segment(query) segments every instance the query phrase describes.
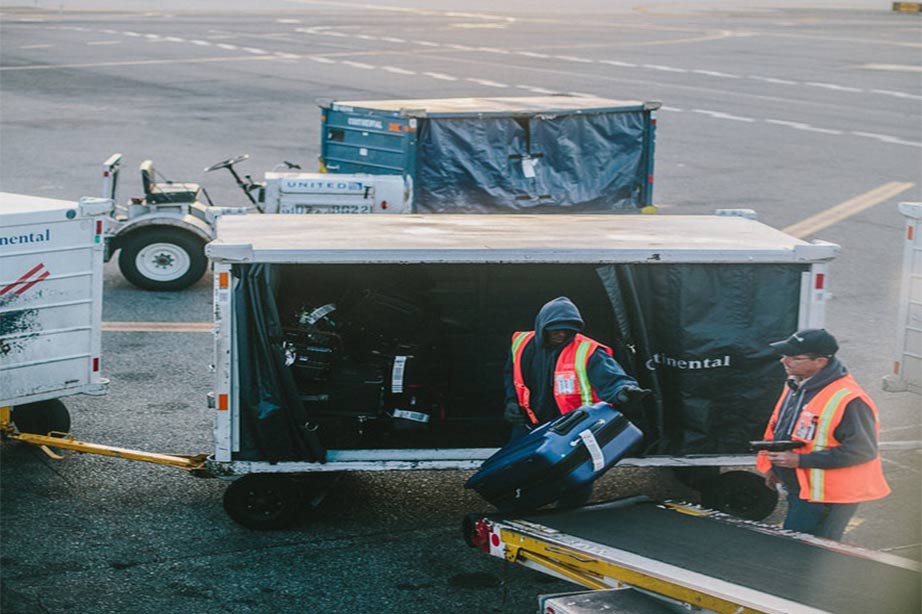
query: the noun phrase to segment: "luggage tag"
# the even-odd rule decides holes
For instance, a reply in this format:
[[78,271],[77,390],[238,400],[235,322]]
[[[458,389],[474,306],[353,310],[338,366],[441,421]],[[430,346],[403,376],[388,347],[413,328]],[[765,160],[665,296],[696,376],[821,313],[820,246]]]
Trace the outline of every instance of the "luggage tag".
[[600,471],[604,468],[605,464],[603,451],[599,445],[595,436],[590,429],[586,429],[579,434],[580,439],[581,439],[589,452],[591,458],[594,471]]

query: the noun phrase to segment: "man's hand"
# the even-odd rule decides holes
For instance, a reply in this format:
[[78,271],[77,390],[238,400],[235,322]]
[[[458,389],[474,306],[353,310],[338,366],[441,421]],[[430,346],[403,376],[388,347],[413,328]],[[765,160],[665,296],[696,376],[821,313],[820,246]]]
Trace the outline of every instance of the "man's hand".
[[778,452],[768,452],[767,455],[771,463],[776,466],[793,469],[799,467],[800,454],[798,454],[792,451],[782,451]]
[[619,403],[624,404],[641,400],[653,392],[649,389],[644,389],[631,385],[627,385],[620,389],[616,397],[616,401]]
[[778,485],[780,481],[776,475],[772,471],[768,471],[765,475],[765,486],[772,490],[776,490]]
[[511,401],[506,404],[503,417],[506,422],[515,425],[522,425],[526,424],[526,420],[525,416],[517,403]]

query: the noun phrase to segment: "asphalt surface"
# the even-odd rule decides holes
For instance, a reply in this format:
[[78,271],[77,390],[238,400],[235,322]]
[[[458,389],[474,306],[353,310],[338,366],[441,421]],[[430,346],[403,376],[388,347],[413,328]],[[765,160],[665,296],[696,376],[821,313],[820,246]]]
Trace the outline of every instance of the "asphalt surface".
[[[840,339],[842,358],[880,406],[883,441],[920,441],[920,396],[879,389],[893,361],[904,226],[897,202],[922,200],[922,93],[919,15],[893,13],[888,2],[544,2],[395,2],[390,5],[315,1],[207,2],[91,2],[0,2],[0,190],[67,199],[99,194],[101,163],[117,150],[126,156],[120,199],[141,193],[140,179],[130,171],[148,157],[168,179],[201,182],[220,205],[245,204],[229,177],[200,169],[242,152],[252,156],[242,169],[258,177],[284,159],[315,169],[319,146],[319,102],[332,100],[567,93],[664,102],[658,121],[655,200],[665,215],[739,206],[757,210],[762,221],[783,229],[888,184],[892,190],[857,214],[806,235],[842,245],[842,255],[831,264],[827,325]],[[575,588],[465,547],[458,527],[464,514],[490,508],[462,487],[467,472],[348,474],[319,509],[286,532],[257,533],[233,524],[221,507],[224,484],[162,467],[89,456],[53,462],[31,447],[4,442],[0,450],[0,608],[4,612],[286,612],[291,611],[532,612],[536,595]],[[86,440],[154,451],[193,453],[210,451],[212,417],[204,402],[211,387],[211,337],[206,333],[126,332],[103,333],[103,371],[111,381],[109,396],[68,398],[76,435]],[[893,496],[861,507],[844,541],[920,560],[920,451],[912,449],[883,453]],[[208,322],[211,318],[211,276],[185,292],[153,294],[134,289],[110,262],[105,270],[105,322]],[[600,482],[596,499],[641,493],[657,498],[696,498],[664,470],[613,470]]]

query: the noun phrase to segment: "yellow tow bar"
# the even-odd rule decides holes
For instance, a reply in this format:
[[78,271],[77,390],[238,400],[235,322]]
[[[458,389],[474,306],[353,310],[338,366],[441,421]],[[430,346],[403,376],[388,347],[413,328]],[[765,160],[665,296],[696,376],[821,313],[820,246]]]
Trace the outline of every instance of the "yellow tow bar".
[[209,454],[189,455],[162,454],[78,441],[71,433],[52,432],[46,435],[17,432],[11,420],[9,407],[0,407],[0,432],[7,438],[21,441],[37,446],[50,457],[56,459],[66,458],[51,449],[69,450],[75,453],[93,454],[171,466],[191,471],[201,470],[204,466]]

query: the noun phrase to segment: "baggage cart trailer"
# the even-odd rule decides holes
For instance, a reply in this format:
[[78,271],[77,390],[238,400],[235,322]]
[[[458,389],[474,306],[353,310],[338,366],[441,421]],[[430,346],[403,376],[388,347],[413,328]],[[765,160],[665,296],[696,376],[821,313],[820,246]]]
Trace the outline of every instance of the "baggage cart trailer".
[[[695,506],[674,502],[658,503],[640,496],[568,510],[558,510],[521,516],[469,515],[462,530],[469,545],[497,557],[600,592],[591,601],[593,610],[566,609],[566,603],[578,604],[580,600],[559,598],[544,600],[543,614],[594,611],[633,612],[690,612],[734,614],[830,614],[900,614],[920,611],[921,566],[916,561],[741,520]],[[657,601],[626,595],[606,589],[634,589]]]
[[100,363],[104,235],[113,202],[107,199],[85,198],[77,202],[49,199],[10,193],[0,193],[0,421],[7,424],[12,420],[21,432],[45,435],[50,432],[66,433],[70,427],[70,416],[61,398],[76,394],[102,395],[106,393],[108,381],[102,377]]
[[906,224],[899,309],[897,321],[896,348],[892,373],[883,378],[883,390],[896,392],[909,391],[918,394],[922,393],[922,202],[904,202],[899,204],[899,209],[906,219]]
[[[564,293],[578,303],[589,326],[587,334],[615,347],[620,360],[657,398],[644,409],[644,457],[623,462],[678,467],[752,464],[748,441],[761,434],[783,377],[767,343],[802,327],[823,325],[826,264],[839,250],[834,244],[802,241],[753,220],[730,216],[496,215],[260,216],[256,218],[221,217],[216,238],[205,250],[214,265],[215,379],[211,402],[215,410],[214,453],[205,463],[209,474],[236,479],[225,494],[225,508],[236,521],[255,528],[272,528],[289,524],[300,499],[296,482],[311,488],[319,474],[355,470],[474,469],[506,442],[509,426],[502,421],[502,374],[513,331],[531,329],[535,311],[547,300]],[[729,471],[710,484],[732,487],[716,498],[721,508],[763,517],[771,513],[777,498],[754,473]],[[384,347],[382,327],[408,320],[410,337],[420,328],[436,333],[412,347]],[[404,405],[414,353],[440,372],[417,381],[416,406]],[[296,331],[313,339],[302,357],[290,356],[286,335],[306,321],[310,326]],[[293,374],[304,358],[315,363],[306,388]],[[380,344],[349,349],[355,329]],[[714,393],[732,384],[734,395]]]

